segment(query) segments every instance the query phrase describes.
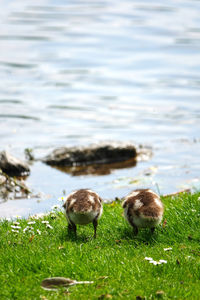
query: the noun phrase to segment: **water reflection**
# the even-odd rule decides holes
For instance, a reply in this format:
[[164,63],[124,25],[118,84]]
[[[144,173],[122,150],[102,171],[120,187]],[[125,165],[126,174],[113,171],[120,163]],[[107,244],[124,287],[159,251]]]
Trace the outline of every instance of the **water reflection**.
[[91,175],[107,175],[111,174],[112,171],[116,169],[121,169],[135,167],[137,163],[138,162],[134,159],[130,159],[123,162],[118,162],[110,164],[97,164],[81,166],[64,167],[56,166],[58,167],[52,166],[53,167],[63,172],[71,174],[72,176]]

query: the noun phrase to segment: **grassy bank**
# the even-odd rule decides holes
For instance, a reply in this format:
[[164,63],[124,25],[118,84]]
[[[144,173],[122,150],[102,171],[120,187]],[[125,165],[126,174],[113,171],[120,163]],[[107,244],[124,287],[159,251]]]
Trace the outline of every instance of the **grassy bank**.
[[[200,277],[200,204],[200,193],[193,195],[184,194],[176,197],[170,197],[163,199],[165,207],[164,223],[158,227],[152,236],[148,230],[141,230],[137,237],[133,236],[131,229],[122,216],[122,210],[120,202],[115,202],[109,205],[104,205],[104,211],[97,230],[97,240],[92,239],[93,231],[92,225],[77,227],[78,238],[67,234],[67,225],[64,215],[58,212],[37,220],[18,220],[19,224],[14,225],[22,228],[12,228],[13,222],[4,221],[0,223],[0,299],[44,299],[139,299],[199,299],[200,291],[199,281]],[[89,285],[77,285],[69,288],[68,290],[50,291],[43,290],[40,285],[43,278],[61,276],[78,280],[95,281]],[[157,261],[162,259],[168,262],[156,266],[143,258],[150,257]],[[31,221],[35,221],[35,224],[26,224]],[[172,248],[165,252],[164,248]],[[27,226],[33,228],[25,230]],[[49,222],[42,223],[45,220]]]

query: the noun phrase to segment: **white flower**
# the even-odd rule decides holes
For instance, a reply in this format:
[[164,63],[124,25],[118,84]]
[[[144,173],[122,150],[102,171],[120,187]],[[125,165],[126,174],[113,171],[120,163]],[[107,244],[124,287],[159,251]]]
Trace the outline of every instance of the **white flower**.
[[20,225],[20,223],[15,221],[15,222],[12,223],[15,225]]
[[24,228],[23,231],[24,232],[26,232],[28,230],[32,232],[34,229],[33,227],[28,226]]
[[63,202],[65,200],[63,196],[61,197],[60,198],[59,196],[58,201]]
[[46,224],[46,228],[48,228],[53,229],[53,228],[50,224]]
[[50,215],[51,218],[56,218],[56,215],[53,210],[52,212],[51,210]]
[[161,264],[161,262],[152,260],[148,262],[151,263],[155,265]]
[[21,226],[13,225],[11,225],[11,228],[16,229],[21,229]]
[[41,231],[38,229],[37,228],[37,232],[40,236],[41,235]]
[[39,213],[37,214],[36,214],[30,217],[30,218],[35,219],[37,219],[45,217],[47,214],[43,213]]
[[30,224],[35,224],[37,222],[33,221],[31,221],[26,224],[32,225]]
[[147,257],[144,258],[149,261],[149,263],[153,264],[154,265],[159,265],[164,263],[168,263],[166,262],[168,261],[160,259],[159,261],[156,261],[151,258]]
[[50,222],[46,220],[45,220],[41,222],[44,224],[48,224]]
[[169,251],[173,249],[170,247],[168,248],[164,248],[164,251]]
[[166,265],[167,261],[166,260],[162,260],[162,259],[158,261],[161,263],[165,263]]
[[19,233],[19,231],[17,230],[12,229],[11,231],[15,233]]
[[19,215],[15,215],[12,217],[19,219],[23,218]]
[[24,232],[26,232],[29,228],[29,226],[28,226],[24,228],[23,231]]

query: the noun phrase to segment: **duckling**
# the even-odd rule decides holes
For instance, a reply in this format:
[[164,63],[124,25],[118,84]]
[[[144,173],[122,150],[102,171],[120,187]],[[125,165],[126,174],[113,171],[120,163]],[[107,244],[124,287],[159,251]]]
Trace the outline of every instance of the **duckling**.
[[68,231],[74,231],[74,232],[76,236],[76,224],[84,225],[88,224],[92,222],[94,227],[94,238],[96,238],[96,233],[98,222],[98,220],[101,216],[103,209],[102,200],[98,195],[98,194],[93,191],[89,189],[80,189],[68,195],[65,202],[63,206],[65,210],[68,223]]
[[156,193],[149,189],[136,189],[126,196],[124,202],[123,200],[122,206],[124,209],[124,216],[125,218],[133,228],[135,235],[139,234],[138,233],[138,228],[146,228],[146,227],[150,228],[152,233],[154,232],[156,226],[161,222],[163,214],[164,208],[159,196]]

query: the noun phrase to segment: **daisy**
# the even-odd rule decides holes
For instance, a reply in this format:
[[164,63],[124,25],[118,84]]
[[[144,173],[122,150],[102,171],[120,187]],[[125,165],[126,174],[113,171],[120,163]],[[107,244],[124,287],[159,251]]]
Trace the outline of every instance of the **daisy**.
[[63,196],[61,197],[60,198],[59,196],[58,201],[63,202],[65,201],[63,200],[65,200]]
[[15,225],[20,225],[20,223],[16,221],[12,223]]
[[27,224],[31,225],[37,223],[35,221],[31,221],[27,223]]
[[46,224],[46,228],[48,228],[53,229],[53,228],[50,224]]
[[11,228],[16,229],[21,229],[21,226],[13,225],[11,225]]
[[168,248],[164,248],[164,251],[169,251],[173,249],[170,247]]
[[166,263],[165,264],[168,262],[165,260],[161,260],[163,259],[159,260],[161,264],[162,263]]

